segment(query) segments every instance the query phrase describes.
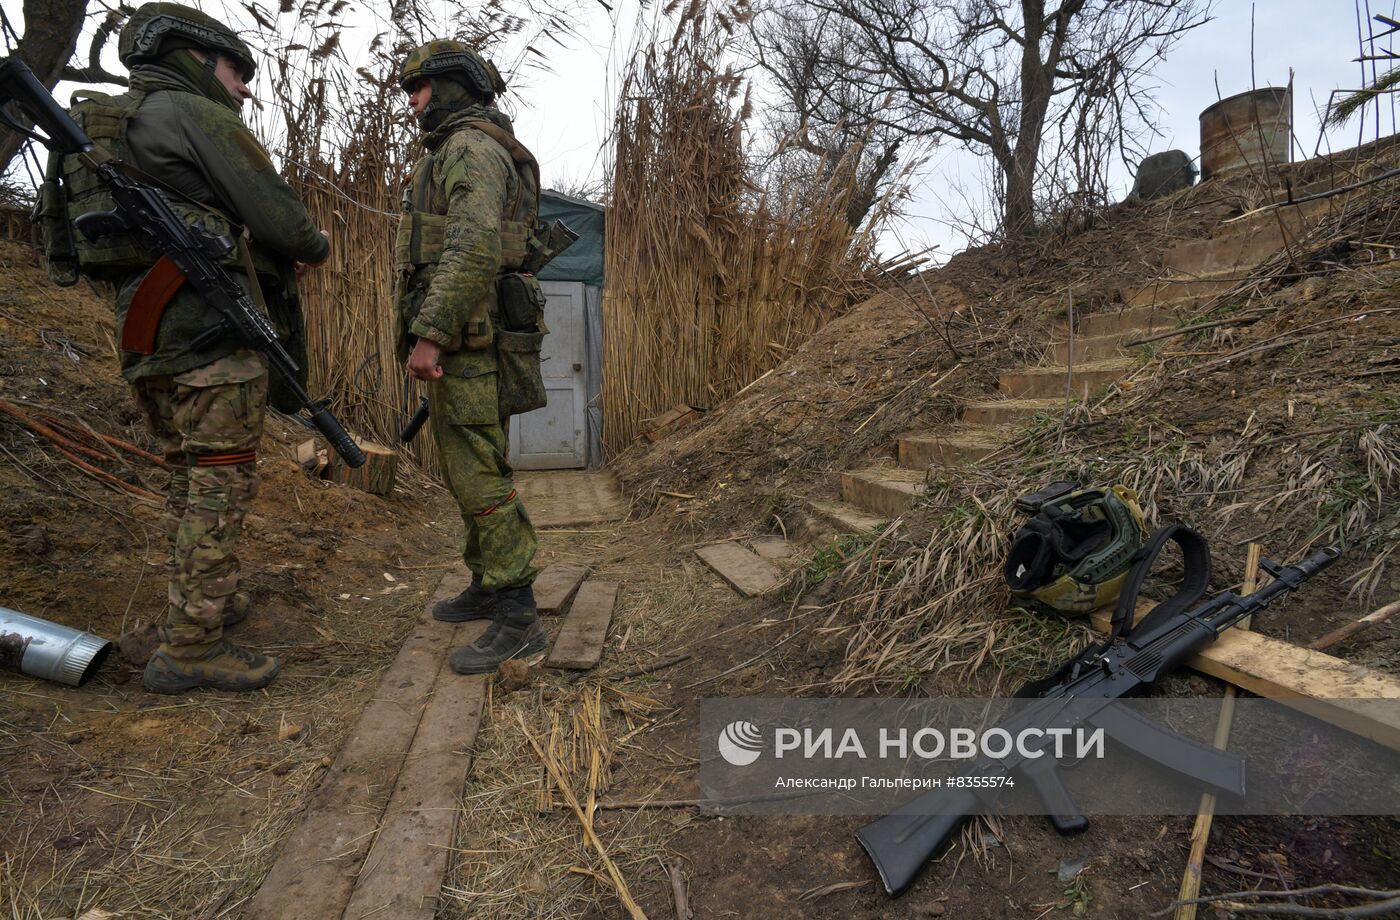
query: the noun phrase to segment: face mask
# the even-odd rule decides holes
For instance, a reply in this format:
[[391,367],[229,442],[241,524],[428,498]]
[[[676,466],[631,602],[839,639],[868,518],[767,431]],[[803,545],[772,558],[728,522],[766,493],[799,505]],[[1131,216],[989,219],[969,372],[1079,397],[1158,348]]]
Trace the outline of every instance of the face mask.
[[187,49],[177,49],[160,58],[161,65],[173,70],[190,81],[202,95],[238,113],[239,107],[225,86],[214,74],[218,58],[214,53],[206,52],[207,58],[206,62],[201,62]]

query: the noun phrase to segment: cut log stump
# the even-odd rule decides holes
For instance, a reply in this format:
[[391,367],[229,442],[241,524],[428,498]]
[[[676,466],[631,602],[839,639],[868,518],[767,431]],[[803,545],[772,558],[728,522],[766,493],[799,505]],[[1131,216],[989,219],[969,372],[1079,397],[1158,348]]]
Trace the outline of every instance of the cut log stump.
[[337,453],[331,451],[325,478],[377,495],[388,495],[394,487],[398,460],[397,452],[392,449],[367,440],[356,438],[356,442],[366,456],[366,462],[359,468],[350,468]]

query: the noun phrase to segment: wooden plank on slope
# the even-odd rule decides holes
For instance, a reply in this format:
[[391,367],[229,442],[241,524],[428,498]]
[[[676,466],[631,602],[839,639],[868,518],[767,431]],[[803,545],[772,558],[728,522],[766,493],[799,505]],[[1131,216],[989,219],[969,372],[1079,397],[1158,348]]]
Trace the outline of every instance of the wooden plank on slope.
[[[1260,696],[1271,699],[1400,751],[1400,679],[1315,651],[1250,631],[1229,629],[1186,664],[1193,669],[1224,680]],[[1091,621],[1096,631],[1107,632],[1112,612],[1103,609],[1092,614]],[[1138,618],[1153,607],[1151,603],[1139,605]]]
[[[311,795],[300,825],[289,835],[244,916],[248,920],[325,920],[342,914],[406,754],[414,738],[444,656],[459,630],[453,625],[432,620],[426,611],[382,676],[376,690],[317,789]],[[427,606],[460,593],[469,584],[470,574],[462,570],[448,573]],[[484,624],[472,623],[473,632]]]
[[697,555],[711,568],[744,596],[751,597],[763,594],[780,584],[782,580],[781,572],[769,562],[734,542],[725,542],[702,547],[696,550]]
[[545,663],[547,667],[587,670],[595,666],[601,658],[619,587],[617,583],[589,580],[581,586]]
[[542,571],[538,576],[533,586],[538,612],[542,615],[563,614],[568,608],[569,603],[588,572],[585,566],[564,563],[555,563]]

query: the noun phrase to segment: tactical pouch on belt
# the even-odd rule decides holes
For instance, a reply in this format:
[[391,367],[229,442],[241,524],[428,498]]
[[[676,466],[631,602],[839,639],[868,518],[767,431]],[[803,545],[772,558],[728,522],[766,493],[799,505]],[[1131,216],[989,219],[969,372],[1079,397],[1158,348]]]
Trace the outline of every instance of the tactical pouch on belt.
[[547,331],[544,324],[545,298],[537,279],[530,275],[511,272],[497,277],[497,288],[501,325],[496,337],[498,358],[498,401],[501,418],[520,414],[545,406],[547,399],[542,375],[541,358],[542,341]]

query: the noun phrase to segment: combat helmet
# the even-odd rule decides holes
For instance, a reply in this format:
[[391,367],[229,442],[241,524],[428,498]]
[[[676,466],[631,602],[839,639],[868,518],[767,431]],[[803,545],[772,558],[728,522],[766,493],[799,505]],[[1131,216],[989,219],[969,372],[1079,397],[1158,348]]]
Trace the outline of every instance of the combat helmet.
[[171,2],[153,2],[142,5],[134,12],[123,27],[118,40],[119,61],[128,67],[155,62],[173,49],[190,48],[210,51],[229,56],[239,64],[244,81],[251,80],[255,70],[255,60],[250,48],[232,29],[210,16],[194,8]]
[[506,84],[495,66],[472,48],[460,41],[443,39],[431,41],[412,50],[407,54],[401,67],[399,81],[406,93],[419,80],[445,76],[456,80],[485,99],[490,99],[506,90]]
[[1136,492],[1119,484],[1106,489],[1080,489],[1075,482],[1057,482],[1044,490],[1017,500],[1018,509],[1032,516],[1014,535],[1003,572],[1014,598],[1042,611],[1066,614],[1087,612],[1117,600],[1133,558],[1146,539],[1146,525]]

